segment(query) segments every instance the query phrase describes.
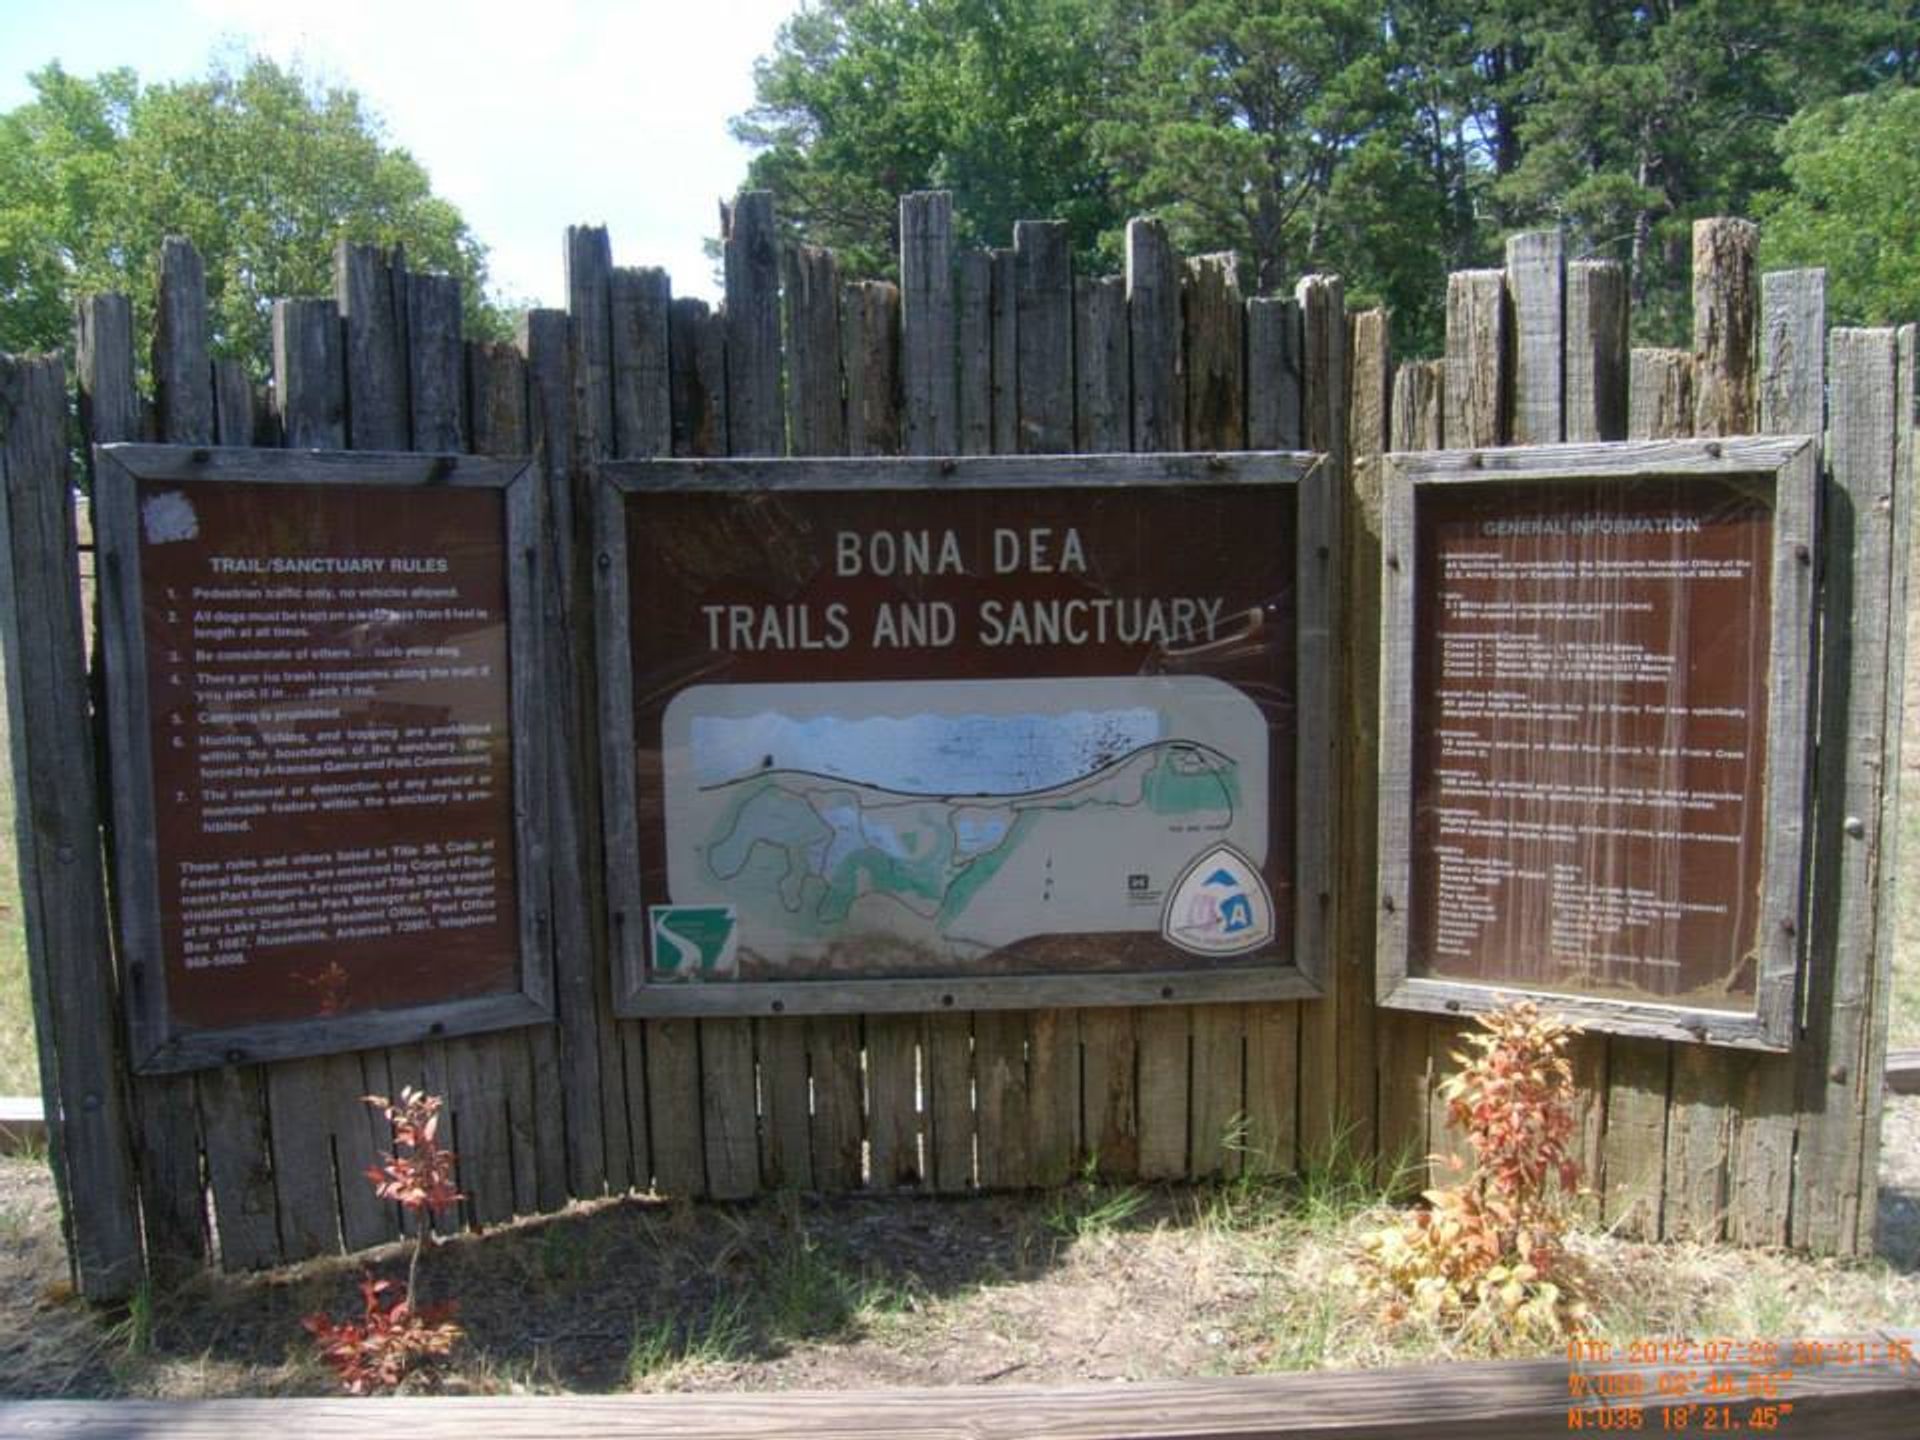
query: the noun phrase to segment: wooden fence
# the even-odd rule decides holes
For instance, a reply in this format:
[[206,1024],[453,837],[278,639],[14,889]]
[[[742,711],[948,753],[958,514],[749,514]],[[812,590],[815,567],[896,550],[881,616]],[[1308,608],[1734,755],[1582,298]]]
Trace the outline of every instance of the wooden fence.
[[[77,316],[79,422],[88,440],[533,454],[555,566],[541,606],[554,651],[546,686],[557,738],[579,762],[550,767],[557,1024],[418,1046],[146,1078],[124,1069],[98,827],[102,773],[83,656],[62,366],[51,360],[0,361],[9,684],[43,1075],[76,1267],[90,1295],[124,1294],[142,1265],[256,1267],[395,1238],[400,1218],[356,1180],[385,1141],[359,1097],[413,1083],[447,1095],[472,1225],[636,1189],[733,1201],[772,1187],[949,1191],[1058,1185],[1089,1162],[1113,1179],[1189,1179],[1348,1160],[1393,1169],[1449,1145],[1437,1096],[1460,1024],[1373,1005],[1381,455],[1390,449],[1826,430],[1819,745],[1801,1035],[1785,1056],[1595,1035],[1580,1039],[1581,1146],[1594,1216],[1633,1235],[1709,1237],[1854,1254],[1871,1246],[1886,1006],[1915,330],[1826,331],[1820,271],[1757,276],[1753,226],[1713,220],[1697,226],[1693,351],[1629,350],[1626,279],[1613,262],[1566,259],[1557,233],[1514,236],[1505,267],[1450,278],[1445,360],[1392,363],[1384,311],[1349,312],[1338,277],[1305,276],[1292,297],[1242,297],[1230,257],[1179,257],[1153,219],[1128,226],[1125,277],[1075,278],[1063,223],[1020,222],[1007,249],[957,252],[947,195],[902,200],[901,284],[843,279],[831,252],[779,244],[768,196],[748,193],[726,212],[724,307],[673,296],[663,271],[614,267],[604,229],[566,232],[567,309],[531,311],[513,345],[463,340],[457,287],[369,247],[341,247],[334,296],[275,305],[271,386],[207,352],[205,282],[193,250],[169,241],[160,267],[150,400],[137,392],[132,310],[123,296],[92,297]],[[1342,478],[1332,541],[1340,575],[1335,862],[1326,998],[1292,1003],[860,1017],[622,1020],[613,1015],[601,875],[588,485],[594,460],[653,454],[944,454],[1241,448],[1321,450]]]

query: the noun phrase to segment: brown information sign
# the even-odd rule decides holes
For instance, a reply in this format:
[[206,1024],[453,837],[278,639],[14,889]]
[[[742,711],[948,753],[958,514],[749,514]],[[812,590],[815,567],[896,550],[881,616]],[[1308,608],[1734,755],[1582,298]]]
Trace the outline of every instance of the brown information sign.
[[[878,1003],[846,982],[912,982],[900,1004],[941,1004],[959,982],[1153,976],[1269,976],[1296,961],[1300,591],[1298,487],[1269,471],[1191,485],[1132,483],[1141,466],[1117,468],[1105,484],[996,484],[990,463],[941,486],[783,484],[802,470],[736,463],[724,482],[689,488],[693,466],[617,467],[604,514],[625,564],[616,665],[631,688],[607,729],[628,739],[609,764],[609,804],[635,807],[630,883],[619,908],[635,1008],[862,1008]],[[885,476],[871,463],[851,462],[853,476]]]
[[113,553],[137,572],[137,624],[114,645],[123,687],[144,669],[144,703],[128,708],[150,779],[151,844],[125,847],[150,865],[137,886],[153,907],[129,925],[137,937],[151,918],[161,968],[166,1036],[241,1033],[308,1022],[334,1023],[522,996],[524,955],[515,812],[508,492],[500,487],[281,483],[136,473],[120,494]]
[[1411,540],[1406,875],[1403,887],[1405,977],[1754,1017],[1760,1000],[1768,903],[1775,685],[1778,510],[1773,475],[1654,474],[1422,485],[1413,496]]

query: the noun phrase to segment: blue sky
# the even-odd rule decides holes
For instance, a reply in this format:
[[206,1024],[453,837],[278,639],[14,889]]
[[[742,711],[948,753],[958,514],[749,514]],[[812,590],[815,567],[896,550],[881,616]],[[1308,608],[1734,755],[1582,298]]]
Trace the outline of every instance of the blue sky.
[[411,151],[488,247],[495,288],[504,298],[563,304],[562,233],[572,222],[608,225],[616,263],[668,267],[676,294],[714,295],[711,265],[701,254],[702,239],[717,232],[717,205],[742,179],[748,153],[728,137],[727,120],[750,105],[753,61],[770,50],[778,27],[798,0],[637,0],[465,0],[144,0],[0,0],[0,110],[30,98],[25,73],[54,58],[79,75],[129,65],[148,81],[189,78],[204,71],[214,54],[262,53],[358,91],[384,126],[387,140]]

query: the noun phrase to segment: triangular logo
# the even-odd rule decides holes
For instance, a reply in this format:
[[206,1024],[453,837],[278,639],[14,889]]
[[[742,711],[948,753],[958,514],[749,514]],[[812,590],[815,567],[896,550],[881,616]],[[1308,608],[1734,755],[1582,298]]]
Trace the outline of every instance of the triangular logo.
[[1274,908],[1271,895],[1257,866],[1233,846],[1222,843],[1211,848],[1191,862],[1171,892],[1163,910],[1161,932],[1164,939],[1189,953],[1211,956],[1237,955],[1256,949],[1274,938]]

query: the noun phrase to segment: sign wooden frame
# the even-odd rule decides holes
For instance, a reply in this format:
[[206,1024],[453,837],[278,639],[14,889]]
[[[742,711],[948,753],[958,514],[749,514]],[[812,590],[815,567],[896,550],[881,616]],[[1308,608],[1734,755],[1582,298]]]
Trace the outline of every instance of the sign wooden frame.
[[[603,462],[597,469],[595,595],[599,647],[601,750],[609,910],[618,1012],[624,1015],[860,1013],[1299,999],[1320,996],[1325,963],[1333,750],[1331,699],[1332,567],[1329,479],[1321,456],[1292,453],[1032,457],[654,460]],[[626,502],[630,494],[679,489],[741,492],[1158,487],[1168,490],[1194,486],[1290,486],[1296,497],[1296,682],[1294,903],[1290,955],[1284,963],[1226,969],[773,981],[663,983],[649,979],[640,870]]]
[[[1775,1051],[1790,1049],[1794,1037],[1809,778],[1811,662],[1815,596],[1814,537],[1818,471],[1816,442],[1805,437],[1563,445],[1388,455],[1383,556],[1379,920],[1376,990],[1380,1005],[1445,1014],[1481,1013],[1513,998],[1527,998],[1598,1031]],[[1414,717],[1415,619],[1421,576],[1416,574],[1421,496],[1442,487],[1689,478],[1756,478],[1772,485],[1771,574],[1761,891],[1754,943],[1757,952],[1756,1007],[1742,1012],[1409,974]]]
[[[468,457],[115,444],[96,448],[95,510],[100,564],[100,599],[106,668],[108,745],[113,769],[113,842],[121,967],[134,1068],[159,1073],[396,1045],[544,1022],[552,1018],[552,964],[549,922],[546,729],[539,695],[541,642],[537,611],[540,581],[536,477],[526,462]],[[512,824],[518,940],[517,988],[449,1001],[215,1028],[186,1027],[169,1011],[162,925],[147,654],[142,613],[140,516],[137,486],[142,481],[320,487],[479,488],[501,491],[504,502]]]

